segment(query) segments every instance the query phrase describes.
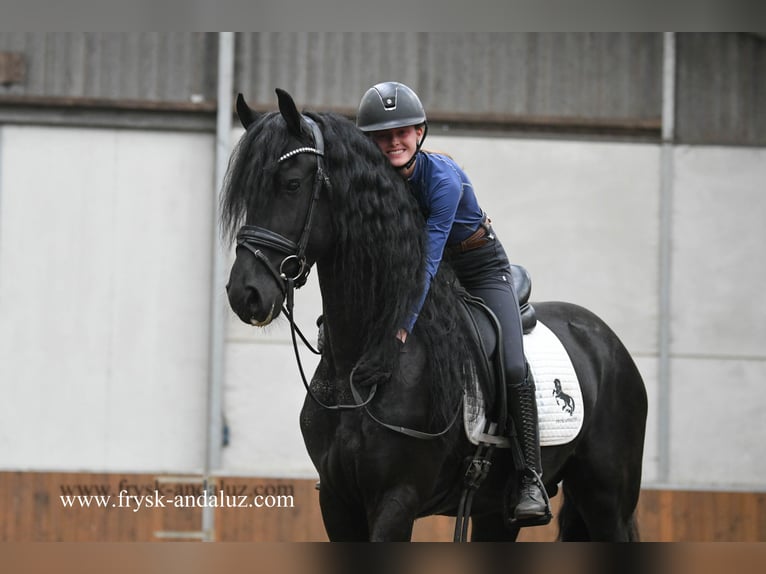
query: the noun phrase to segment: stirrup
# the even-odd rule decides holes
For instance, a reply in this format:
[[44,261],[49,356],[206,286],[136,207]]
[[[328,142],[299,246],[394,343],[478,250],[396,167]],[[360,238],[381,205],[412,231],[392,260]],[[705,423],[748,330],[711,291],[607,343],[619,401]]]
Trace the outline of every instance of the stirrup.
[[553,516],[550,507],[550,501],[547,492],[540,475],[533,468],[526,467],[523,472],[530,476],[541,492],[544,500],[546,509],[545,514],[538,516],[520,519],[515,518],[509,514],[507,521],[509,526],[517,528],[547,525],[551,521]]

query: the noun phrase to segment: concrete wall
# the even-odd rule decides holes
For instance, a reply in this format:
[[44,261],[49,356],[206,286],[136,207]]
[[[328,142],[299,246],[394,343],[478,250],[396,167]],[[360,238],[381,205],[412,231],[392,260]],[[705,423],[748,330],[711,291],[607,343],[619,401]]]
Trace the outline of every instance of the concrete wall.
[[3,126],[0,130],[0,389],[0,469],[65,470],[188,470],[201,468],[204,458],[211,235],[213,136],[140,131]]
[[766,462],[764,444],[766,437],[766,396],[761,389],[766,376],[766,301],[763,294],[766,281],[766,149],[700,148],[680,147],[674,155],[675,173],[675,193],[673,203],[671,354],[670,482],[689,485],[730,484],[766,488]]
[[[0,131],[0,338],[0,465],[1,469],[199,472],[204,460],[212,218],[213,138],[206,134],[4,126]],[[659,317],[660,148],[655,144],[469,137],[433,133],[427,147],[447,150],[466,168],[512,259],[526,266],[533,276],[533,300],[568,300],[588,307],[607,321],[630,349],[648,385],[650,412],[645,461],[644,484],[670,483],[686,487],[763,489],[766,470],[760,447],[766,434],[760,385],[766,362],[766,304],[760,296],[766,272],[760,251],[764,243],[766,150],[754,148],[677,147],[673,152],[670,316]],[[315,474],[300,437],[297,418],[304,398],[285,320],[263,331],[242,324],[228,311],[223,405],[231,442],[223,451],[223,474],[313,478]],[[670,321],[669,435],[660,433],[658,371],[660,321]],[[296,312],[301,327],[313,340],[320,299],[314,275],[298,294]],[[660,472],[661,445],[669,453],[667,477]],[[304,349],[302,356],[310,374],[317,360]]]

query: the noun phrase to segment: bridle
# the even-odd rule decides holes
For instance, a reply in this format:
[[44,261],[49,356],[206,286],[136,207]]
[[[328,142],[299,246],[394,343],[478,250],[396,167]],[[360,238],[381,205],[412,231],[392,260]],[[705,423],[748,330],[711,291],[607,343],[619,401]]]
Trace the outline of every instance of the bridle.
[[[306,257],[306,249],[309,239],[315,206],[323,187],[330,187],[330,182],[325,172],[323,163],[324,151],[324,142],[321,130],[311,118],[303,116],[304,121],[310,126],[314,141],[314,147],[300,147],[285,153],[277,160],[277,165],[301,153],[315,154],[317,161],[316,171],[311,200],[307,209],[302,231],[297,243],[273,231],[254,225],[242,225],[236,237],[237,246],[249,250],[267,269],[275,279],[283,294],[286,295],[290,287],[299,288],[305,284],[310,270]],[[276,268],[260,248],[271,249],[286,255]],[[292,274],[287,269],[293,265],[297,265],[297,270]]]

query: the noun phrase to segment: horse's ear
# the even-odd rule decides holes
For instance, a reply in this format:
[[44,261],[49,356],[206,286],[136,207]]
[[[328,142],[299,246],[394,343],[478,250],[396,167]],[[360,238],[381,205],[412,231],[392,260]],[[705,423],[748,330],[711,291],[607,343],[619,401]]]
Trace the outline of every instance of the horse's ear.
[[300,131],[301,116],[291,96],[285,91],[279,88],[275,90],[278,97],[279,107],[280,112],[287,124],[289,132],[295,136],[300,136],[301,130]]
[[247,105],[243,96],[242,93],[239,93],[236,101],[236,108],[239,119],[245,129],[247,129],[258,117],[260,115]]

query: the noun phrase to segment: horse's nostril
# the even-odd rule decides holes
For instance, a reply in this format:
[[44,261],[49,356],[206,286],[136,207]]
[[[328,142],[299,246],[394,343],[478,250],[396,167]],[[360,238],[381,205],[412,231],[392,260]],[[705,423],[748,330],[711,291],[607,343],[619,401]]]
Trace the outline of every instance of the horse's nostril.
[[254,312],[257,310],[260,303],[260,297],[256,289],[251,287],[246,288],[246,304],[249,309]]

